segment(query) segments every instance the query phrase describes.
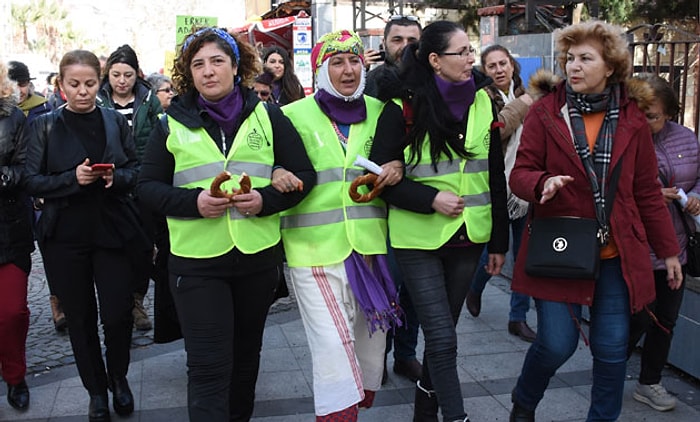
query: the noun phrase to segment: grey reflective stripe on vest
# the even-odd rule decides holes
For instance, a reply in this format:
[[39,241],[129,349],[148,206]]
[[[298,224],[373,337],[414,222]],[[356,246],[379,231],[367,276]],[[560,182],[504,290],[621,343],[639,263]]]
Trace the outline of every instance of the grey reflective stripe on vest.
[[464,173],[474,173],[485,172],[489,170],[488,159],[476,159],[472,160],[467,160],[464,170]]
[[240,213],[240,212],[237,208],[233,207],[231,209],[230,207],[229,218],[231,220],[239,220],[249,218],[254,218],[255,216],[251,214],[252,215],[247,215],[247,216]]
[[319,185],[326,183],[341,181],[352,182],[355,178],[364,174],[364,171],[360,169],[355,169],[351,168],[346,171],[344,179],[343,178],[343,170],[342,166],[337,168],[333,168],[320,171],[317,172],[317,180],[316,184]]
[[350,219],[380,218],[387,218],[387,211],[385,207],[371,206],[352,206],[347,208],[347,214]]
[[173,176],[173,186],[178,187],[212,177],[220,173],[223,166],[223,161],[217,161],[219,162],[210,163],[176,172]]
[[468,195],[463,195],[462,198],[465,202],[465,206],[470,207],[490,205],[491,201],[491,196],[490,192],[482,192],[484,193]]
[[251,177],[255,177],[267,179],[271,179],[272,170],[272,166],[266,164],[246,162],[233,161],[226,164],[226,170],[233,175],[240,175],[244,172]]
[[348,168],[346,172],[345,182],[351,182],[356,178],[363,175],[365,170],[361,169]]
[[[295,215],[281,216],[281,229],[286,229],[308,227],[324,225],[342,222],[344,221],[343,209],[334,209],[334,210],[312,213]],[[348,219],[381,218],[386,218],[386,209],[383,207],[369,206],[352,206],[347,208]]]
[[317,180],[316,184],[319,185],[326,183],[334,182],[342,180],[343,170],[342,166],[341,168],[333,168],[320,171],[317,172]]
[[459,172],[460,160],[452,160],[452,162],[446,160],[438,163],[437,166],[438,171],[436,173],[431,164],[420,164],[414,167],[409,165],[407,168],[407,173],[416,178],[425,178],[435,176],[436,174],[445,175]]

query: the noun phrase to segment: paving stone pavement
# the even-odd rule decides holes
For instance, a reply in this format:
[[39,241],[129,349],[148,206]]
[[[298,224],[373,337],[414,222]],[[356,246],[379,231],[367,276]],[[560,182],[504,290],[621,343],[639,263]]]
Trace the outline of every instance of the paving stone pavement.
[[[49,300],[50,293],[43,266],[42,257],[37,248],[32,255],[32,270],[29,277],[28,298],[30,313],[30,324],[26,346],[27,374],[31,376],[49,372],[55,368],[75,363],[67,331],[57,332],[54,328]],[[153,337],[153,330],[141,331],[133,329],[132,349],[145,348],[154,344]],[[279,299],[272,307],[270,313],[272,314],[289,310],[296,308],[293,290],[289,285],[290,297]],[[152,321],[153,317],[154,292],[153,283],[150,283],[148,292],[144,300],[144,305]]]

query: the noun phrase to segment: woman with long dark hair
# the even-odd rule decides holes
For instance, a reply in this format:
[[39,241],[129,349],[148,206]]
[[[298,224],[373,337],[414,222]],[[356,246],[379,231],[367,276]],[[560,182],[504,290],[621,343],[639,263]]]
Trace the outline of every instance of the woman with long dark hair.
[[276,104],[283,106],[299,99],[304,98],[304,90],[299,80],[294,72],[293,66],[288,52],[284,49],[278,46],[272,46],[267,48],[263,56],[263,62],[264,68],[270,71],[274,76],[272,84],[271,100]]
[[388,219],[390,241],[424,333],[425,347],[422,375],[416,385],[414,421],[435,421],[440,407],[444,421],[467,421],[456,363],[457,351],[456,324],[481,252],[487,243],[489,252],[488,273],[499,274],[508,245],[508,232],[503,154],[498,131],[492,123],[496,118],[491,100],[484,89],[492,81],[474,69],[475,53],[463,28],[453,22],[439,21],[430,24],[424,30],[419,43],[408,46],[403,57],[400,79],[404,82],[396,97],[407,91],[413,96],[400,107],[392,101],[386,104],[378,123],[370,159],[381,165],[395,159],[405,163],[405,176],[396,186],[386,186],[382,198],[390,204]]

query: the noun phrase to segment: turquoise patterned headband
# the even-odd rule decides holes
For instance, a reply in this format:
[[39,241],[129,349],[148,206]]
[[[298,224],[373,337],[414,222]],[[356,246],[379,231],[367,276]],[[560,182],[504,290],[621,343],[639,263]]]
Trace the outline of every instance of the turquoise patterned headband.
[[201,29],[190,35],[186,39],[183,44],[182,49],[183,53],[186,50],[193,40],[203,34],[208,32],[212,32],[227,43],[232,49],[234,55],[236,59],[236,64],[240,63],[240,54],[238,45],[233,37],[229,33],[222,29],[214,27],[207,27]]

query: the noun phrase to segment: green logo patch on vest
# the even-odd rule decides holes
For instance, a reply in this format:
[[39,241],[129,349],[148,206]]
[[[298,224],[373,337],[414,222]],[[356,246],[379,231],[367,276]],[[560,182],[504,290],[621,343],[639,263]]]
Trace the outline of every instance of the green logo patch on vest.
[[368,140],[366,141],[364,145],[364,149],[365,157],[369,157],[372,148],[373,142],[373,136],[370,136]]
[[484,148],[488,151],[490,150],[490,140],[491,142],[490,132],[487,132],[484,137],[483,142],[482,140]]
[[247,134],[247,143],[250,149],[254,150],[256,151],[261,149],[263,141],[263,137],[259,134],[257,133],[256,129],[253,129],[253,131]]

